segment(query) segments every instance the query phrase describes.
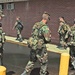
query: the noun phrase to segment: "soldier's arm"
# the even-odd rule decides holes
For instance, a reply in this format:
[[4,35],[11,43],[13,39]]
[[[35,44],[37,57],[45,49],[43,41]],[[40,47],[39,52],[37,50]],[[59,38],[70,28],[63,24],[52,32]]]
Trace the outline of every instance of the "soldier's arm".
[[58,34],[60,32],[61,28],[61,26],[59,26],[58,30]]
[[4,43],[6,39],[5,37],[5,33],[3,31],[2,36],[2,43]]
[[64,27],[63,27],[66,32],[70,31],[70,26],[67,24],[65,24]]
[[69,25],[67,25],[67,30],[70,31],[71,31],[71,29]]
[[45,42],[47,43],[51,41],[51,32],[48,26],[44,26],[43,29],[43,34]]
[[16,22],[13,27],[13,30],[15,28],[18,23],[19,22]]
[[60,25],[58,29],[58,32],[60,35],[63,29],[63,25]]

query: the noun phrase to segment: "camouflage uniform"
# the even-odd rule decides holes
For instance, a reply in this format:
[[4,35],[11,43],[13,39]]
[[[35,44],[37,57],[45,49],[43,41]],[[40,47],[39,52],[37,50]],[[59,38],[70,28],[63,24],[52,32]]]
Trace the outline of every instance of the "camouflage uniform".
[[[5,34],[2,29],[2,25],[1,27],[0,25],[0,55],[1,61],[1,65],[3,65],[3,47],[5,40]],[[0,24],[1,25],[1,22]]]
[[5,34],[2,29],[2,23],[1,22],[2,18],[6,15],[4,15],[2,10],[0,10],[0,65],[3,65],[3,45],[5,41]]
[[46,43],[49,43],[51,39],[50,36],[51,38],[51,33],[48,26],[46,25],[48,24],[44,24],[42,21],[40,22],[35,23],[34,27],[33,25],[32,33],[32,37],[30,37],[30,39],[28,41],[28,45],[30,48],[31,49],[30,54],[30,59],[28,63],[25,68],[25,71],[20,75],[27,75],[27,73],[31,71],[34,65],[34,64],[37,60],[38,59],[41,65],[40,74],[41,75],[46,75],[47,71],[47,66],[48,58],[47,60],[48,54],[46,48]]
[[70,48],[70,53],[71,59],[70,60],[70,64],[72,64],[71,68],[72,67],[71,69],[75,69],[75,25],[71,27],[71,32],[70,33],[71,39],[69,43],[68,41],[68,45]]
[[70,29],[69,25],[68,25],[64,22],[60,22],[60,25],[58,29],[59,37],[59,39],[61,47],[65,47],[69,37],[68,32],[69,34]]
[[17,32],[17,39],[15,40],[20,40],[18,41],[22,42],[22,38],[21,33],[23,29],[20,28],[21,21],[19,20],[17,20],[15,24],[15,28]]

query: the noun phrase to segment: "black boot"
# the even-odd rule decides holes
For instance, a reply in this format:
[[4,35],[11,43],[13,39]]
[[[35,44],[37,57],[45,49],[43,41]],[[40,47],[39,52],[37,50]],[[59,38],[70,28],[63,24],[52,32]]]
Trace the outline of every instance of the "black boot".
[[20,43],[21,42],[24,40],[21,38],[18,39]]
[[71,70],[75,70],[74,66],[72,64],[71,69]]
[[17,36],[16,40],[20,39],[19,38],[19,34],[17,34]]

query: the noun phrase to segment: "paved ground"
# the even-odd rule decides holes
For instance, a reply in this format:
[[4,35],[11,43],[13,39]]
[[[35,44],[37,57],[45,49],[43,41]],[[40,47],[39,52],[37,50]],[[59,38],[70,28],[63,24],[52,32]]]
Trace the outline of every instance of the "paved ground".
[[[57,47],[59,46],[52,44],[47,44],[46,46],[48,51],[54,52],[57,53],[69,53],[69,48],[68,48],[61,50],[59,50],[61,49]],[[16,38],[16,37],[6,36],[6,42],[16,44],[23,46],[27,46],[27,41],[29,40],[25,39],[21,42],[17,41],[19,40],[15,40]]]
[[[7,43],[4,45],[5,50],[4,51],[4,65],[7,69],[7,75],[20,75],[24,70],[24,68],[27,63],[29,59],[29,53],[30,49],[26,47],[13,44]],[[58,70],[59,72],[59,66],[60,62],[59,64],[60,59],[59,61],[60,57],[60,54],[56,54],[56,53],[49,52],[49,57],[48,58],[49,60],[48,65],[48,69],[49,75],[58,75],[59,74]],[[40,66],[38,61],[37,64],[36,62],[33,70],[31,74],[29,75],[38,75],[39,68]]]

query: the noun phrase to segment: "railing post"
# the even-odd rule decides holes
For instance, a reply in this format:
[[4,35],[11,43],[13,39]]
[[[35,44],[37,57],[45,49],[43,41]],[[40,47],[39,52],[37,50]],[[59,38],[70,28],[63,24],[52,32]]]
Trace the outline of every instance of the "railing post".
[[61,56],[60,62],[59,75],[68,75],[69,62],[69,57],[71,56],[67,53],[62,53]]
[[6,68],[4,66],[0,66],[0,75],[6,75]]

